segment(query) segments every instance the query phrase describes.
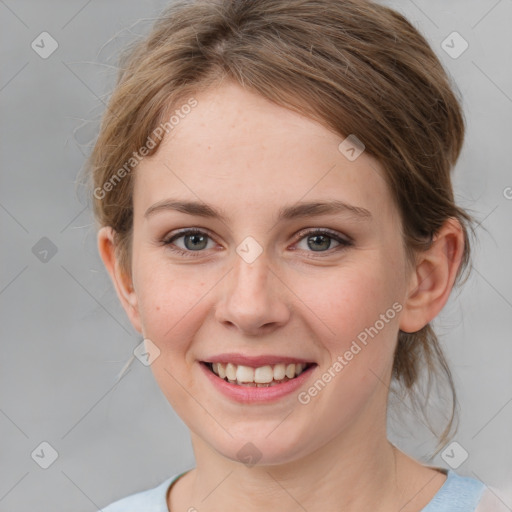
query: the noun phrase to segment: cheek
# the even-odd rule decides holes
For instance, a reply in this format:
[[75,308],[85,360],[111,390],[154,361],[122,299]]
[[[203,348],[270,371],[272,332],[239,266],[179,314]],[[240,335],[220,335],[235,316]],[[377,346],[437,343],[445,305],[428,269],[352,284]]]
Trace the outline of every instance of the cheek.
[[186,271],[171,265],[160,264],[153,264],[149,263],[138,267],[136,287],[138,307],[144,335],[155,341],[161,351],[178,351],[184,348],[179,341],[188,339],[185,332],[190,328],[194,328],[195,321],[202,312],[201,300],[211,287],[206,280],[198,276],[198,270],[194,271],[190,268]]
[[[387,390],[385,383],[390,375],[398,329],[398,318],[401,308],[399,290],[392,273],[377,261],[367,260],[363,265],[346,265],[324,279],[316,279],[316,285],[304,281],[297,294],[303,297],[309,289],[307,305],[321,321],[316,320],[315,325],[319,326],[315,333],[323,348],[327,350],[330,360],[326,361],[316,381],[301,396],[301,404],[307,404],[304,410],[313,416],[330,418],[331,425],[324,428],[333,435],[360,414],[365,404],[375,397],[378,403],[384,403]],[[314,318],[310,312],[308,318]]]
[[[330,272],[326,272],[295,281],[294,289],[301,300],[311,311],[308,316],[317,318],[316,323],[322,326],[322,331],[325,335],[326,344],[333,348],[343,348],[343,345],[374,324],[385,314],[387,326],[396,324],[396,312],[392,307],[400,295],[394,274],[378,263],[367,260],[364,264],[361,259],[361,264],[356,265],[346,264]],[[391,312],[386,316],[386,312],[391,308]]]
[[184,387],[190,389],[194,379],[191,370],[195,362],[189,355],[189,349],[204,319],[206,300],[201,300],[211,287],[206,279],[198,276],[197,269],[194,273],[191,267],[184,271],[177,267],[160,262],[139,266],[137,294],[139,310],[144,337],[149,339],[158,347],[160,354],[151,365],[151,370],[157,383],[171,405],[184,420],[201,414],[201,410],[196,410],[197,405],[188,393],[184,393]]
[[[308,297],[307,307],[315,313],[315,317],[310,312],[308,318],[319,318],[315,321],[316,329],[315,336],[329,355],[329,359],[324,364],[322,380],[334,383],[328,385],[330,399],[325,402],[319,401],[314,407],[323,407],[322,403],[331,402],[342,408],[347,414],[350,410],[354,414],[388,379],[391,371],[398,330],[398,317],[402,307],[399,301],[400,295],[400,285],[386,259],[373,255],[366,254],[367,258],[360,257],[351,261],[347,260],[345,265],[321,279],[303,281],[297,293],[300,297]],[[345,421],[340,416],[337,421]]]

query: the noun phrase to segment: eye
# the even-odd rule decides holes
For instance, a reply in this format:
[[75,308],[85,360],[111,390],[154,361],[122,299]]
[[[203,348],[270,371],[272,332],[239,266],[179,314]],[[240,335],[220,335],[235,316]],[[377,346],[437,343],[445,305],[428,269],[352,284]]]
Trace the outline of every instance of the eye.
[[[335,251],[341,250],[353,245],[352,240],[344,238],[336,232],[322,228],[302,230],[298,235],[299,243],[295,245],[301,250],[308,252],[319,253],[331,253]],[[199,256],[202,251],[206,249],[212,249],[215,244],[211,237],[207,232],[197,229],[186,229],[171,236],[162,241],[163,245],[167,246],[169,250],[181,255],[194,257]],[[306,244],[300,248],[301,242]],[[336,245],[331,247],[334,240]],[[180,243],[176,242],[182,239]]]
[[[309,252],[329,252],[341,250],[354,244],[352,241],[344,238],[337,233],[323,228],[317,228],[306,232],[302,231],[299,234],[300,238],[298,246],[300,249]],[[333,239],[337,245],[332,248],[332,243]],[[301,242],[304,241],[304,245],[300,247]]]
[[[209,234],[201,230],[195,229],[190,229],[182,231],[163,241],[163,244],[167,246],[171,251],[188,256],[195,252],[200,252],[204,249],[211,249],[212,247],[208,245],[208,241],[215,245]],[[175,242],[183,238],[183,245],[181,246]]]

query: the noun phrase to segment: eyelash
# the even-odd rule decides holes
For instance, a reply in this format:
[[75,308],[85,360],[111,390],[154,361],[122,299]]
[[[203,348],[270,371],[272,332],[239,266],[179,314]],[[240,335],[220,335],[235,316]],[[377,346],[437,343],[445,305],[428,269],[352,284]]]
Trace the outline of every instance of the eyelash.
[[[329,249],[325,251],[308,251],[314,254],[318,254],[321,256],[312,256],[313,258],[322,257],[322,253],[327,255],[331,255],[335,251],[343,250],[354,245],[352,240],[343,238],[335,232],[324,228],[315,228],[317,229],[302,230],[297,235],[297,243],[301,241],[304,238],[314,235],[325,235],[339,243],[340,245],[332,249]],[[211,241],[213,239],[208,232],[197,229],[188,229],[181,231],[162,241],[163,245],[173,252],[186,257],[200,257],[204,250],[196,251],[184,250],[177,247],[173,244],[174,241],[182,237],[189,235],[206,235]],[[197,252],[197,256],[193,254]]]

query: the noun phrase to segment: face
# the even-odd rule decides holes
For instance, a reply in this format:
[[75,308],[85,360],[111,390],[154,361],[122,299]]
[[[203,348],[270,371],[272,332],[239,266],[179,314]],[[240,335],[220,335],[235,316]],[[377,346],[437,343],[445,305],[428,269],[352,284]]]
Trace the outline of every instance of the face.
[[[406,262],[402,244],[400,220],[377,161],[364,152],[352,161],[337,148],[344,139],[312,120],[271,103],[232,84],[224,84],[194,97],[198,103],[171,131],[155,155],[140,162],[135,173],[131,308],[129,314],[133,323],[160,353],[150,366],[165,396],[193,433],[217,454],[239,461],[246,450],[254,450],[261,463],[280,464],[310,456],[329,443],[384,428],[387,387],[399,325],[401,302],[406,294]],[[212,373],[208,362],[233,363],[237,378],[280,381],[273,386],[247,386],[231,384]],[[307,365],[295,368],[296,378],[282,378],[293,362]],[[195,207],[176,203],[199,203]]]

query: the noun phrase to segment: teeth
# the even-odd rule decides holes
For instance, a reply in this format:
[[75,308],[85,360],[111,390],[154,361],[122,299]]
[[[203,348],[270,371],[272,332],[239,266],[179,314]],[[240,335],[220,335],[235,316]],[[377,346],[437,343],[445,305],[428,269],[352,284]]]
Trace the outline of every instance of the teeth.
[[276,380],[283,380],[286,374],[286,365],[284,364],[277,364],[276,366],[275,364],[273,371],[275,381]]
[[273,370],[271,366],[262,366],[264,367],[259,367],[254,370],[254,382],[260,384],[271,383],[274,378],[274,374]]
[[226,376],[226,369],[225,365],[218,363],[217,364],[217,370],[216,372],[214,368],[214,372],[218,374],[220,378],[224,379]]
[[[237,367],[234,365],[230,363],[229,362],[226,366],[226,377],[230,380],[236,380],[236,375]],[[223,363],[218,363],[219,365]]]
[[299,375],[304,371],[306,364],[287,364],[281,363],[274,365],[266,365],[258,368],[254,368],[242,365],[237,365],[230,363],[212,363],[212,371],[221,378],[226,379],[230,382],[240,384],[246,384],[261,387],[272,385],[277,381],[283,381],[292,379]]
[[286,370],[285,373],[288,378],[293,378],[293,377],[295,374],[296,368],[295,364],[289,364],[286,366]]
[[247,383],[255,381],[254,376],[255,372],[253,368],[241,365],[239,365],[236,370],[236,380],[239,382],[247,382]]

